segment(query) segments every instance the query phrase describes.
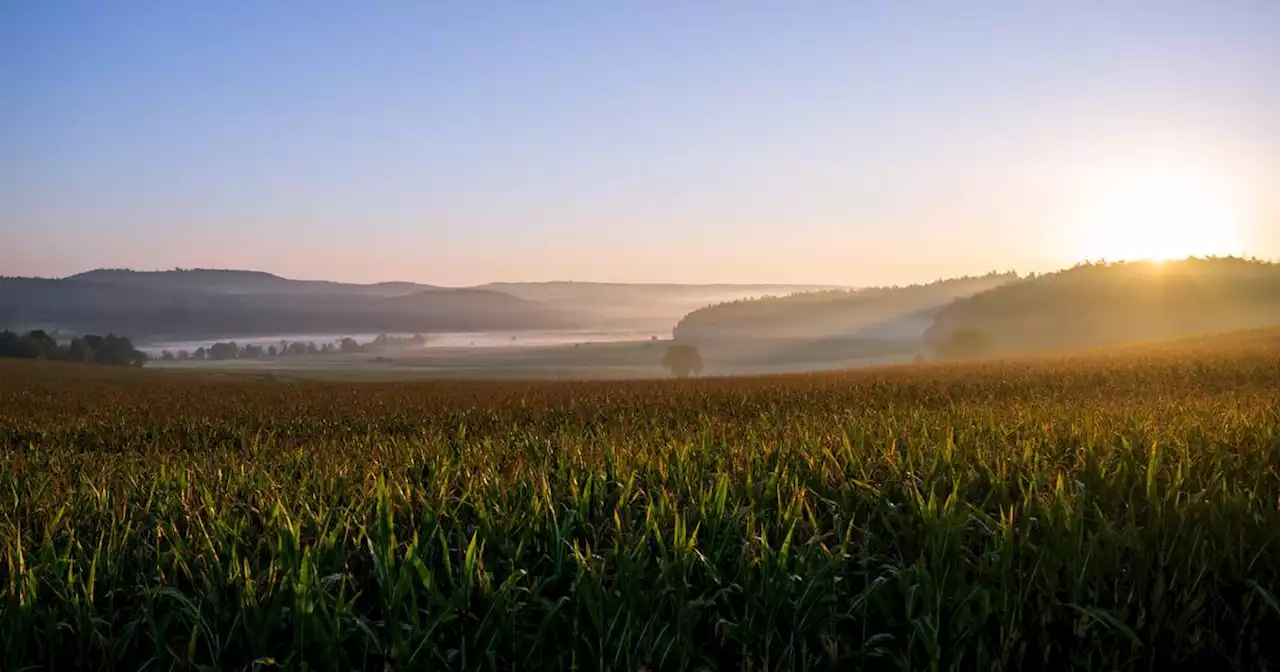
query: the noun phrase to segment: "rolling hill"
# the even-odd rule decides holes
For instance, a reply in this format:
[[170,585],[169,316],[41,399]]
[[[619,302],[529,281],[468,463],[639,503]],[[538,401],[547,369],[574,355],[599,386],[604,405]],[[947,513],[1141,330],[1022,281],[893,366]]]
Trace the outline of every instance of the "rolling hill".
[[696,342],[754,339],[820,339],[845,337],[920,338],[931,323],[933,313],[958,298],[972,295],[1017,279],[1016,274],[993,274],[984,276],[952,279],[921,285],[798,293],[786,296],[756,298],[723,303],[694,311],[681,320],[674,330],[677,339]]
[[290,280],[263,273],[240,271],[200,271],[157,272],[97,271],[61,279],[25,278],[0,278],[0,327],[61,329],[73,332],[123,333],[136,338],[191,336],[201,337],[350,332],[480,331],[567,328],[576,326],[567,316],[542,304],[493,291],[474,289],[450,289],[404,283],[366,285]]
[[700,346],[705,359],[719,366],[816,364],[825,363],[833,367],[905,360],[916,356],[936,313],[956,298],[969,296],[1017,279],[1017,274],[992,273],[985,276],[950,279],[922,285],[808,292],[732,301],[697,310],[684,317],[673,330],[676,340]]
[[932,349],[941,350],[961,333],[979,339],[984,349],[994,353],[1014,353],[1068,349],[1191,336],[1236,330],[1280,325],[1280,264],[1235,258],[1192,259],[1162,263],[1140,262],[1082,265],[1059,272],[1012,282],[951,304],[939,311],[925,338]]
[[688,313],[713,304],[747,298],[836,289],[830,285],[705,284],[570,282],[517,282],[491,283],[478,287],[542,303],[571,315],[574,321],[603,328],[669,329]]
[[127,269],[97,269],[70,276],[66,280],[158,289],[183,289],[226,294],[288,294],[396,296],[422,291],[444,289],[436,286],[406,282],[388,282],[369,284],[360,284],[325,281],[288,279],[262,271],[215,269],[179,269],[160,271],[139,271]]

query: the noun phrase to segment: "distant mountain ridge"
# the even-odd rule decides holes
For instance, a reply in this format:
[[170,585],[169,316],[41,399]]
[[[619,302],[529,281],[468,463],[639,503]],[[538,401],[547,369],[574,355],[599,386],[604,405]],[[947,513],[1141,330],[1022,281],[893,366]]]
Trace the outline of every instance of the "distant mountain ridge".
[[57,328],[71,331],[120,332],[143,340],[149,337],[270,335],[275,333],[459,331],[589,328],[630,328],[658,331],[667,330],[689,311],[727,299],[783,293],[826,286],[809,285],[643,284],[553,281],[492,283],[471,287],[444,287],[412,282],[347,283],[322,280],[295,280],[262,271],[227,269],[140,270],[100,268],[57,279],[35,278],[0,278],[0,328]]
[[448,289],[436,286],[409,282],[384,282],[368,284],[345,283],[320,280],[295,280],[260,271],[221,269],[180,269],[153,271],[139,271],[128,269],[96,269],[69,276],[63,279],[134,286],[194,289],[204,291],[222,293],[330,294],[348,294],[378,296],[394,296],[420,291]]
[[391,332],[492,331],[576,329],[672,330],[676,340],[709,346],[707,357],[771,359],[898,354],[940,352],[957,344],[957,334],[996,353],[1087,347],[1280,325],[1280,263],[1234,258],[1188,259],[1183,261],[1086,264],[1044,275],[990,274],[904,287],[849,289],[815,285],[645,284],[589,282],[506,282],[455,288],[407,282],[361,284],[314,280],[294,280],[259,271],[203,269],[156,271],[97,269],[59,279],[0,277],[0,330],[58,329],[75,333],[118,333],[143,341],[159,338]]
[[271,335],[275,334],[461,331],[494,331],[571,328],[577,326],[568,316],[537,302],[487,290],[443,288],[413,283],[380,283],[372,285],[291,280],[263,272],[204,269],[164,271],[134,271],[102,269],[59,279],[29,278],[0,278],[0,327],[61,329],[75,333],[93,332],[126,334],[141,341],[154,337]]

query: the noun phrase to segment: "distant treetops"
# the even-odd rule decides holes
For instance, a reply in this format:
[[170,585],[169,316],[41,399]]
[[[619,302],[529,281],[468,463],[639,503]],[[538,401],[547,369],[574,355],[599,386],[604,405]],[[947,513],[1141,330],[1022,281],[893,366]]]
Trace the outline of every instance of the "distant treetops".
[[277,344],[264,345],[251,343],[241,344],[234,341],[214,343],[207,347],[201,347],[192,352],[181,350],[176,353],[166,350],[160,353],[161,360],[211,360],[258,359],[309,355],[354,354],[416,348],[424,346],[427,340],[425,335],[419,332],[409,336],[395,336],[382,333],[366,344],[349,337],[345,337],[333,342],[320,343],[282,340]]
[[112,334],[104,336],[90,334],[70,339],[67,344],[59,344],[55,338],[43,330],[34,330],[22,335],[11,331],[0,331],[0,358],[38,359],[122,366],[142,366],[148,359],[147,355],[135,348],[129,338]]

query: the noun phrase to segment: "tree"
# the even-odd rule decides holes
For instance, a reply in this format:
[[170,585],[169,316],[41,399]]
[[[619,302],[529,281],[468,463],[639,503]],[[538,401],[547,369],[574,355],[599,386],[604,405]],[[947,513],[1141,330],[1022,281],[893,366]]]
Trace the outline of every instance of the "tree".
[[147,355],[136,349],[128,338],[111,335],[106,336],[86,335],[82,338],[73,338],[66,348],[59,348],[54,338],[43,331],[37,330],[21,336],[11,331],[0,332],[0,357],[36,359],[64,359],[71,362],[142,366],[147,360]]
[[179,350],[177,354],[177,359],[184,361],[189,360],[191,355],[189,351],[185,350]]
[[234,359],[238,357],[240,349],[237,343],[233,342],[217,342],[210,346],[207,353],[208,359],[215,360],[219,360]]
[[148,359],[145,353],[137,350],[128,338],[109,334],[101,339],[101,345],[94,349],[94,359],[95,363],[122,366],[142,366]]
[[358,342],[349,337],[345,337],[340,341],[339,351],[344,354],[352,354],[361,352],[362,348]]
[[168,350],[161,350],[161,359],[164,361],[173,361],[175,358],[174,354]]
[[319,354],[319,350],[314,342],[308,342],[306,348],[306,354],[311,355]]
[[55,339],[46,332],[42,330],[33,330],[27,334],[24,338],[30,341],[39,352],[38,357],[48,359],[55,359],[59,358],[58,346]]
[[70,342],[67,348],[67,360],[71,362],[82,363],[92,363],[94,360],[94,354],[93,350],[84,339],[78,338],[73,338]]
[[695,346],[675,344],[668,347],[662,361],[662,365],[668,369],[675,377],[683,378],[700,374],[703,369],[703,363],[699,352]]
[[193,359],[200,361],[204,361],[206,358],[206,349],[203,347],[198,347],[192,355]]
[[0,332],[0,357],[9,358],[35,359],[40,357],[40,347],[35,341],[11,331]]
[[23,335],[8,331],[0,332],[0,357],[32,359],[61,359],[65,353],[59,349],[55,340],[45,332],[41,330],[35,330]]
[[275,345],[270,345],[267,349],[267,356],[273,358],[279,354]]

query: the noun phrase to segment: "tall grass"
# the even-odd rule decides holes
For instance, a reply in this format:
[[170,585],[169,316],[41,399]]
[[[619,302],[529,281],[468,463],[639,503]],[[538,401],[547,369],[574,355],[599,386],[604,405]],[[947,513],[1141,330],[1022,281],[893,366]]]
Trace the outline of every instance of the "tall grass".
[[2,669],[308,668],[321,669],[1029,669],[1260,669],[1280,664],[1280,345],[1260,337],[1247,342],[1132,351],[1070,360],[908,368],[836,375],[661,383],[505,384],[286,384],[8,364],[0,374],[0,665]]

